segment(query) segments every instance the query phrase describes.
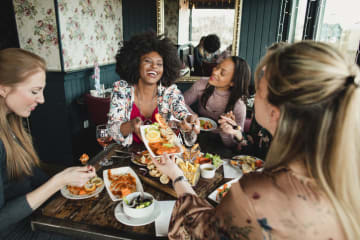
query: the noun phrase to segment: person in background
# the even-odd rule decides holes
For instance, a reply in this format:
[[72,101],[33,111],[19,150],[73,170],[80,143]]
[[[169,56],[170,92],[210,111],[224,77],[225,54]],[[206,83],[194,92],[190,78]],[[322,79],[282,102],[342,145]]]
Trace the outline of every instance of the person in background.
[[[199,116],[206,117],[217,121],[220,117],[222,115],[226,113],[232,116],[236,124],[237,124],[243,129],[246,116],[246,103],[248,95],[248,87],[250,82],[251,74],[250,67],[244,59],[236,56],[233,56],[225,59],[214,68],[209,79],[205,78],[199,80],[193,84],[191,88],[184,93],[185,101],[190,111],[195,114],[190,105],[197,102],[197,112]],[[234,146],[237,140],[231,135],[220,130],[220,135],[223,141],[226,146]]]
[[29,215],[50,197],[59,190],[66,185],[82,186],[91,178],[96,175],[95,170],[92,166],[78,167],[72,167],[68,168],[48,179],[38,166],[40,162],[33,146],[31,137],[23,125],[23,118],[29,117],[32,111],[40,104],[44,103],[45,73],[46,68],[44,60],[36,55],[21,49],[9,48],[0,51],[0,127],[1,127],[0,138],[0,239],[58,239],[63,236],[54,237],[42,232],[31,232]]
[[[237,128],[237,124],[234,120],[234,117],[230,116],[231,117],[222,116],[219,121],[220,125],[220,129],[238,142],[236,147],[238,152],[242,154],[248,154],[257,157],[261,159],[265,159],[270,146],[272,140],[272,136],[266,129],[259,125],[254,117],[254,112],[251,117],[252,118],[250,127],[249,132],[245,133],[242,128]],[[287,43],[283,42],[276,42],[267,48],[267,55],[278,49],[287,45]]]
[[196,239],[360,239],[360,193],[359,189],[360,179],[360,152],[357,141],[360,135],[360,113],[358,109],[360,102],[360,72],[358,67],[338,50],[324,43],[312,41],[301,41],[276,50],[265,57],[257,67],[255,79],[257,92],[255,98],[255,116],[258,122],[274,136],[268,153],[263,172],[254,172],[245,175],[237,182],[232,184],[227,194],[215,209],[204,199],[199,198],[184,177],[183,173],[172,160],[164,155],[160,162],[153,160],[158,170],[172,179],[174,188],[179,198],[175,205],[170,222],[168,235],[170,239],[179,239],[190,236]]
[[215,34],[211,34],[204,37],[202,37],[198,46],[194,48],[194,74],[199,76],[203,76],[204,74],[204,69],[203,63],[208,64],[215,64],[219,54],[220,54],[219,50],[221,45],[219,37]]
[[110,125],[112,135],[114,140],[125,146],[132,144],[134,140],[137,144],[141,142],[140,126],[144,124],[150,124],[156,121],[155,114],[158,113],[165,116],[169,121],[171,115],[176,119],[181,121],[180,127],[188,130],[192,129],[199,134],[200,124],[196,115],[192,115],[186,107],[184,99],[180,91],[174,83],[179,76],[179,72],[181,65],[180,60],[177,55],[177,50],[169,39],[161,36],[157,37],[155,33],[149,32],[134,36],[120,48],[116,56],[116,71],[123,80],[114,83],[114,85],[110,107],[108,124]]
[[220,63],[225,59],[229,57],[231,57],[232,48],[232,44],[230,44],[225,50],[220,53],[216,60],[217,63]]

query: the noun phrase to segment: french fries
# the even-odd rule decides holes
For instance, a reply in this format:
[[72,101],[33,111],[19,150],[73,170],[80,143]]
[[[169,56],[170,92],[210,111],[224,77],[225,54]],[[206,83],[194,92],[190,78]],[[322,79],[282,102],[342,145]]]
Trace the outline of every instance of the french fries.
[[193,164],[188,161],[179,161],[178,164],[181,170],[183,171],[184,175],[188,180],[191,184],[193,186],[195,186],[199,178],[199,164]]

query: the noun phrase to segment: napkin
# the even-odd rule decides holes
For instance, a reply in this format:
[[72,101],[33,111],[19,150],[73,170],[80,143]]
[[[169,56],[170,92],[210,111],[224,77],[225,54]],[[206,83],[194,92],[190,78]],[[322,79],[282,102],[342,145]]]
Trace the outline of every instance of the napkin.
[[229,160],[228,160],[224,161],[223,169],[224,171],[224,178],[241,178],[243,174],[241,170],[237,168],[233,167],[229,164]]
[[168,231],[171,215],[176,201],[174,200],[170,201],[158,201],[161,212],[160,216],[157,219],[156,217],[155,223],[156,235],[157,237],[166,236],[168,235]]

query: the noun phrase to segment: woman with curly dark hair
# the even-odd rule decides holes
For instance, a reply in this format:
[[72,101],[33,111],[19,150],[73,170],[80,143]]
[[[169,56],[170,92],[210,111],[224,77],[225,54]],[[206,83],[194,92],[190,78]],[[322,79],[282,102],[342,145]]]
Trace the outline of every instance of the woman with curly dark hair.
[[181,65],[176,49],[170,40],[162,36],[157,37],[155,33],[149,32],[134,36],[121,47],[116,56],[116,71],[123,80],[114,83],[114,88],[111,102],[108,122],[111,128],[111,133],[114,139],[125,146],[130,145],[133,141],[141,143],[140,127],[141,125],[155,122],[155,114],[159,113],[166,116],[167,120],[172,116],[181,121],[180,127],[184,129],[189,129],[193,128],[198,133],[200,124],[196,116],[191,114],[187,109],[182,95],[180,91],[174,83],[179,76],[179,72]]
[[[246,103],[248,95],[248,88],[250,81],[251,74],[250,67],[244,59],[236,56],[233,56],[225,59],[214,68],[209,79],[203,78],[199,80],[188,90],[184,94],[186,104],[189,106],[197,101],[198,115],[205,117],[210,118],[216,121],[221,120],[223,115],[227,115],[223,117],[234,119],[237,125],[243,128],[244,126],[246,115]],[[233,136],[220,130],[220,135],[224,144],[227,146],[235,146],[237,142]]]

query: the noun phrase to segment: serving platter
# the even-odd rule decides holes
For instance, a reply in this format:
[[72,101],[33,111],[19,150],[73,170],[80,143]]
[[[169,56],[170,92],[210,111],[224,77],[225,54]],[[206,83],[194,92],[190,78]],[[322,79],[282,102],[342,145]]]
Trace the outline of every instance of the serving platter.
[[110,170],[112,175],[124,175],[129,174],[135,178],[136,182],[136,192],[138,192],[143,191],[143,187],[141,182],[138,176],[132,168],[128,167],[121,167],[117,168],[107,169],[103,171],[103,177],[105,186],[109,195],[113,202],[114,201],[119,201],[123,199],[118,196],[113,194],[113,193],[110,188],[111,182],[111,181],[109,178],[109,170]]

